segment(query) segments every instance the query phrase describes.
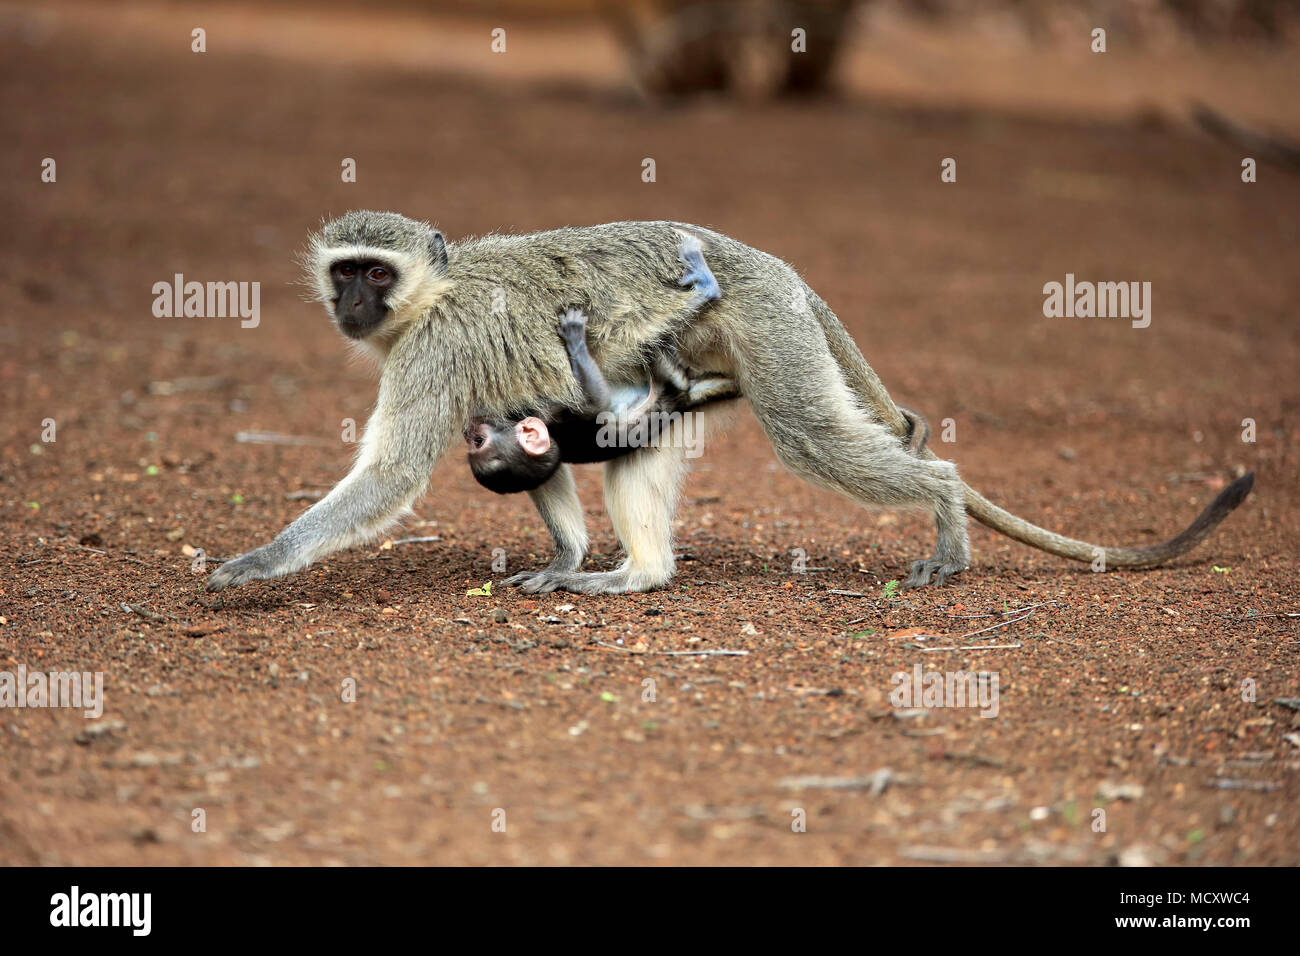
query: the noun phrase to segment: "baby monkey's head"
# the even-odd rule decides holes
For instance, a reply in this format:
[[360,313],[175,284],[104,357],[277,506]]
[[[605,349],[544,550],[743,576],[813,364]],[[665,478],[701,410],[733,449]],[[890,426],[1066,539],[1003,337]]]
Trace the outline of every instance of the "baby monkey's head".
[[488,420],[475,417],[464,432],[468,447],[468,462],[477,481],[483,486],[499,494],[508,494],[535,489],[547,481],[560,465],[560,449],[551,439],[546,423],[538,417],[530,416],[517,421]]

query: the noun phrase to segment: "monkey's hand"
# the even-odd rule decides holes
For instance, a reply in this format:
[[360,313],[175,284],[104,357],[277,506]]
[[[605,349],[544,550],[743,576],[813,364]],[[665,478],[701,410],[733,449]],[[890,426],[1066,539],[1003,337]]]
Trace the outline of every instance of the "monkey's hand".
[[286,567],[284,559],[274,542],[227,561],[211,574],[205,586],[206,591],[215,592],[254,580],[269,579],[288,573],[291,569]]

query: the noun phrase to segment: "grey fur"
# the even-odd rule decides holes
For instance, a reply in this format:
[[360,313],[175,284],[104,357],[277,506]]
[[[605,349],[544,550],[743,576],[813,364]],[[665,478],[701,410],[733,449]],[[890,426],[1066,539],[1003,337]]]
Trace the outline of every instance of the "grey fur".
[[[749,402],[781,461],[794,472],[863,504],[929,509],[939,534],[934,556],[915,563],[905,585],[941,583],[970,564],[965,512],[1022,542],[1077,560],[1093,560],[1095,546],[1053,534],[994,507],[963,483],[954,466],[915,441],[915,424],[899,409],[831,310],[786,263],[721,234],[673,222],[628,222],[447,242],[429,226],[392,213],[352,212],[326,225],[313,241],[307,265],[329,308],[328,265],[360,248],[383,251],[401,278],[392,294],[392,316],[366,343],[383,363],[378,402],[353,471],[330,493],[267,545],[224,564],[209,579],[208,590],[286,574],[380,532],[421,494],[436,461],[456,440],[472,409],[500,415],[554,401],[578,410],[582,400],[556,329],[557,306],[580,306],[590,317],[588,347],[611,382],[643,380],[656,357],[671,348],[685,365],[732,379]],[[626,592],[661,587],[673,574],[671,523],[684,470],[683,443],[670,440],[611,462],[605,468],[606,506],[628,557],[615,571],[593,574],[578,571],[588,546],[582,513],[567,466],[531,495],[558,547],[551,567],[512,578],[528,591]],[[1196,544],[1245,494],[1234,484],[1179,539],[1146,549],[1104,549],[1111,567],[1163,560]],[[699,240],[719,295],[703,304],[693,287],[680,285],[691,239]]]

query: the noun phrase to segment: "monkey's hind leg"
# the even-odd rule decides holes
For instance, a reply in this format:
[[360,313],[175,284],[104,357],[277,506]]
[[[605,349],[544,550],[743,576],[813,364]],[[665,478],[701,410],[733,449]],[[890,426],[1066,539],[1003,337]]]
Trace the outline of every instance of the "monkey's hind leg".
[[[886,427],[870,419],[842,379],[830,358],[818,348],[815,339],[802,339],[797,349],[770,349],[770,343],[747,361],[739,384],[784,465],[817,485],[837,491],[865,505],[928,509],[935,515],[938,534],[934,556],[913,563],[905,588],[934,583],[941,584],[970,564],[963,487],[953,463],[914,457]],[[806,384],[800,389],[773,388],[770,382],[800,381]]]

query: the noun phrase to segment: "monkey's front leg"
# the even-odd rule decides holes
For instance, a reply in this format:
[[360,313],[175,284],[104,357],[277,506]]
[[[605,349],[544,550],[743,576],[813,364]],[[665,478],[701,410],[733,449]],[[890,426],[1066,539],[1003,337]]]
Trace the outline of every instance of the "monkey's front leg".
[[215,592],[253,580],[275,578],[303,569],[331,552],[366,541],[384,529],[404,509],[409,507],[423,490],[429,472],[421,473],[419,466],[383,467],[363,460],[329,494],[287,527],[270,543],[224,563],[209,578],[205,590]]
[[539,579],[547,575],[570,573],[580,568],[588,550],[588,540],[583,513],[570,466],[562,463],[552,477],[529,494],[555,542],[555,556],[549,567],[540,572],[521,572],[510,577],[504,583],[508,585],[517,585],[529,593],[541,590]]
[[649,591],[665,585],[673,575],[672,521],[685,468],[684,448],[675,426],[663,436],[659,446],[644,448],[605,464],[604,489],[606,507],[626,555],[622,564],[613,571],[594,573],[570,572],[546,570],[536,574],[522,587],[531,592],[569,591],[577,593],[612,594]]

